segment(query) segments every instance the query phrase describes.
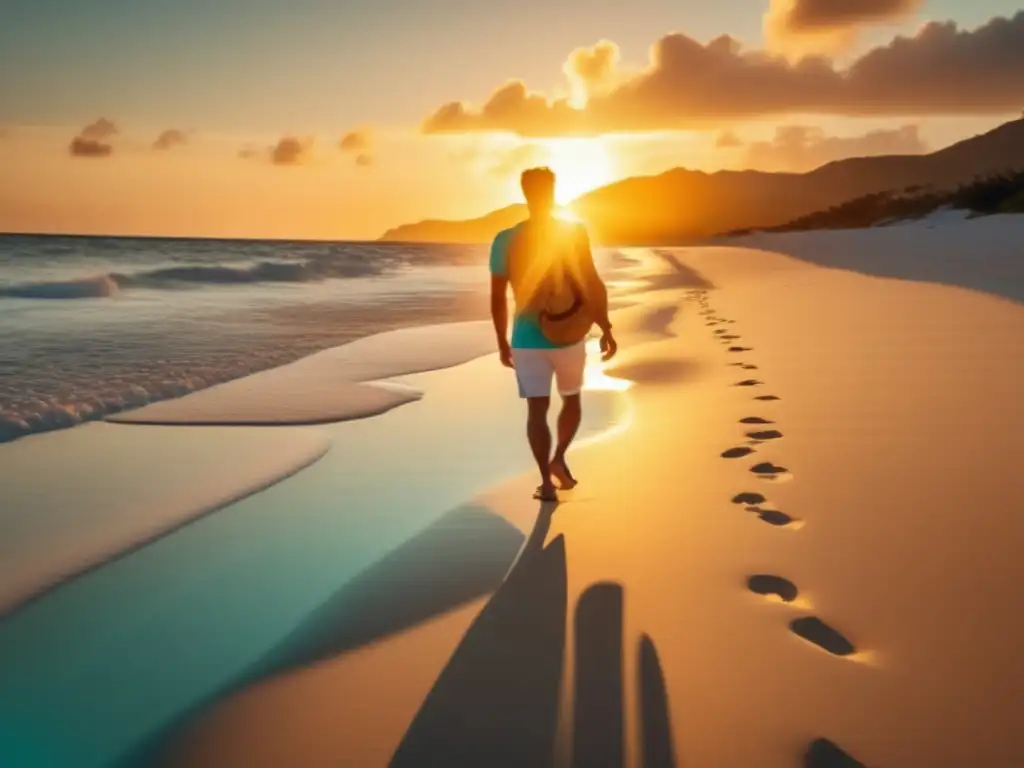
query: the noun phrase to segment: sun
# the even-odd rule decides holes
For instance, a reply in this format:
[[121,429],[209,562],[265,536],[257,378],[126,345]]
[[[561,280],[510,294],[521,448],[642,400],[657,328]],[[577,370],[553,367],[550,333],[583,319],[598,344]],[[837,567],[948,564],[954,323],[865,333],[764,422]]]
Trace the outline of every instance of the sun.
[[614,181],[614,165],[604,141],[599,138],[570,138],[566,139],[551,139],[541,142],[548,158],[547,164],[556,173],[556,202],[561,206],[565,206],[580,195]]

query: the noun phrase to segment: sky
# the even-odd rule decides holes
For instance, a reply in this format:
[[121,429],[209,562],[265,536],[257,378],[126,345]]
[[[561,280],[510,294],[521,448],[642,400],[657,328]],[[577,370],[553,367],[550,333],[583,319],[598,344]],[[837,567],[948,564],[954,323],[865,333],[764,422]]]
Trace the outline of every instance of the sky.
[[1024,23],[1020,0],[718,0],[585,1],[349,0],[76,0],[0,1],[0,231],[27,231],[244,237],[374,238],[392,225],[429,218],[468,218],[517,201],[519,171],[544,162],[557,170],[562,201],[617,179],[681,166],[708,171],[742,168],[801,172],[846,155],[929,152],[1019,116],[1024,105]]

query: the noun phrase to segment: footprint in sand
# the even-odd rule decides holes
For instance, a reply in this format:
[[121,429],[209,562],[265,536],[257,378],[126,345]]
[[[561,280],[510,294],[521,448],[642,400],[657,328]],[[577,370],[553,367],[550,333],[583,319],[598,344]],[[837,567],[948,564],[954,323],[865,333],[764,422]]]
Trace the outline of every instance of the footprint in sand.
[[832,742],[823,738],[819,738],[810,743],[804,755],[803,768],[864,768],[866,767]]
[[759,417],[746,417],[741,419],[740,418],[740,423],[747,424],[758,424],[763,425],[772,424],[776,423],[771,420],[766,419]]
[[732,498],[732,503],[737,504],[741,504],[749,506],[762,504],[767,502],[766,497],[762,494],[754,492],[745,492],[738,494]]
[[764,382],[754,379],[748,379],[737,382],[734,386],[745,387],[762,385]]
[[751,431],[746,433],[746,436],[754,440],[763,442],[764,441],[779,439],[783,436],[781,432],[777,430],[763,430],[761,431]]
[[796,619],[790,622],[789,628],[792,632],[800,637],[837,656],[847,656],[855,652],[855,646],[839,632],[816,617],[810,616]]
[[729,459],[741,458],[755,452],[751,447],[742,446],[731,448],[721,453],[721,457]]
[[719,335],[727,333],[728,332],[724,329],[719,329],[714,331],[715,335]]
[[765,401],[777,401],[781,399],[780,397],[773,395],[763,395],[755,397],[756,400]]
[[775,465],[771,462],[762,462],[750,468],[750,471],[763,479],[773,481],[779,481],[791,478],[791,475],[785,467]]
[[731,341],[738,340],[742,337],[734,334],[727,334],[720,337],[724,340]]
[[756,514],[764,522],[777,527],[782,527],[799,523],[797,519],[779,510],[767,509],[761,506],[768,503],[766,497],[762,494],[754,492],[744,492],[732,497],[732,503],[743,505],[745,511]]
[[739,346],[730,346],[728,350],[730,352],[745,352],[752,351],[752,348],[748,348]]
[[769,597],[773,596],[784,602],[792,602],[798,595],[798,589],[792,582],[780,576],[765,574],[749,576],[747,583],[748,589],[757,594]]
[[757,365],[747,364],[742,364],[741,362],[740,367],[744,370],[757,370],[758,366]]
[[744,509],[755,514],[763,521],[776,527],[783,527],[796,524],[798,521],[791,516],[779,510],[765,509],[758,506],[751,506]]

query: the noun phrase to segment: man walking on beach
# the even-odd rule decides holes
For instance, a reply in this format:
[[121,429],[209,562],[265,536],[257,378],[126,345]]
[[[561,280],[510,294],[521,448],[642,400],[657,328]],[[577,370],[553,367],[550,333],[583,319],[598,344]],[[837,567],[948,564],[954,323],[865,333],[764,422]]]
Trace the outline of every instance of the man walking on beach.
[[[542,479],[534,497],[544,501],[557,501],[553,477],[564,490],[577,485],[564,457],[581,423],[581,394],[586,356],[586,335],[595,323],[602,332],[600,343],[603,361],[611,359],[617,349],[608,315],[607,290],[595,267],[585,226],[555,217],[555,174],[548,168],[532,168],[523,172],[520,183],[529,209],[529,219],[496,235],[490,252],[491,310],[502,364],[515,370],[520,395],[528,404],[527,437]],[[563,401],[557,422],[557,442],[552,455],[552,438],[547,419],[553,378]],[[507,338],[508,322],[507,289],[511,284],[516,306],[511,338]]]

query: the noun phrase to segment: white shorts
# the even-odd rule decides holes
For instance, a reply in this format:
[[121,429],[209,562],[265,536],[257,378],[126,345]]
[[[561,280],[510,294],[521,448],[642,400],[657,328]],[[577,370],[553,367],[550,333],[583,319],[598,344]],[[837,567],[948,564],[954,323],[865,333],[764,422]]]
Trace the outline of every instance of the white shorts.
[[583,386],[586,357],[586,345],[585,340],[571,346],[551,349],[533,348],[512,348],[512,356],[521,398],[549,397],[551,393],[551,383],[554,376],[560,396],[567,396],[579,394]]

